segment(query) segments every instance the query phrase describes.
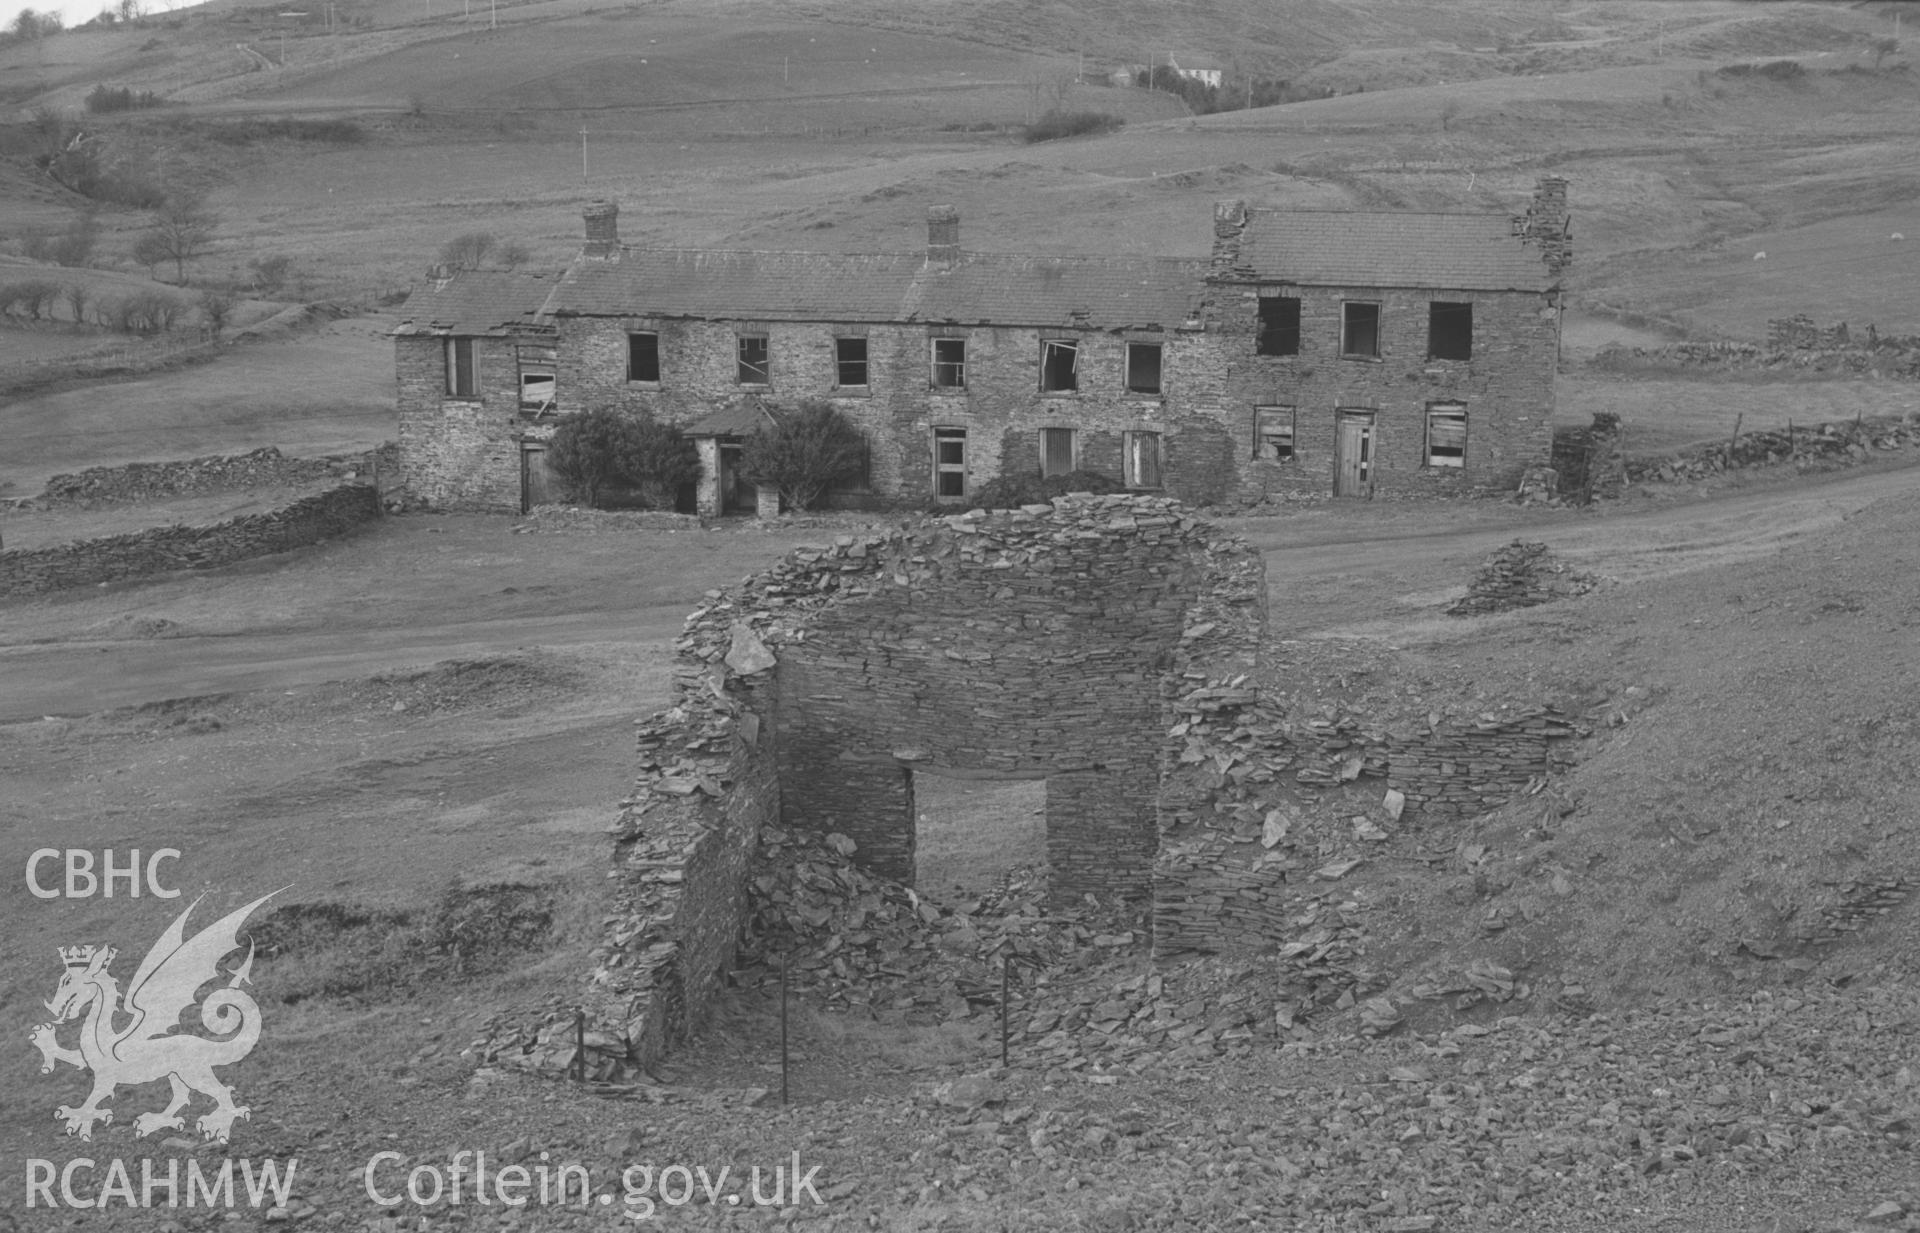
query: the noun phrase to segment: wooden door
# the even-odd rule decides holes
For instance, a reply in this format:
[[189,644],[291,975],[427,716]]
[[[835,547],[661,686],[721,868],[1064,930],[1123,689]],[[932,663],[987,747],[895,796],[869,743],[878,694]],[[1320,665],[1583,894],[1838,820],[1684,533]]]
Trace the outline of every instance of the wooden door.
[[1337,415],[1335,461],[1334,496],[1371,497],[1373,488],[1375,414],[1370,411],[1338,411]]
[[1047,477],[1066,475],[1074,470],[1074,448],[1073,430],[1068,428],[1045,428],[1041,430],[1042,436],[1042,476]]
[[522,514],[528,513],[536,505],[552,503],[558,500],[559,487],[547,461],[548,450],[545,443],[523,443],[521,450],[521,495],[520,508]]

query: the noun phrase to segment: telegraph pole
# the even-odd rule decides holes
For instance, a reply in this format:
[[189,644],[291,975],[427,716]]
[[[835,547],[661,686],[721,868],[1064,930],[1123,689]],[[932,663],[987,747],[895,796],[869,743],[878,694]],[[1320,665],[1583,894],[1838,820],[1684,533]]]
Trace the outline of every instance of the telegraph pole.
[[583,184],[588,180],[588,155],[587,144],[588,130],[583,120],[582,127],[580,131],[581,142],[582,174]]

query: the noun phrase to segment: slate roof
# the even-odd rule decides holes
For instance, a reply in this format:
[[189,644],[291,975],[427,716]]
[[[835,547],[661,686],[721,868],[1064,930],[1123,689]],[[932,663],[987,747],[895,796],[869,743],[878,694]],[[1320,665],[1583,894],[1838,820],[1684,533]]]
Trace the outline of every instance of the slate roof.
[[748,395],[734,399],[726,405],[686,426],[683,431],[688,436],[746,436],[762,426],[772,426],[775,420],[758,396]]
[[1241,237],[1238,266],[1224,278],[1249,281],[1281,281],[1304,285],[1438,289],[1547,291],[1556,283],[1539,250],[1514,234],[1510,217],[1498,214],[1251,210]]
[[395,335],[457,335],[500,336],[537,327],[540,310],[556,284],[552,278],[523,274],[487,271],[465,271],[449,279],[431,281],[413,291],[401,309],[401,321],[394,331]]
[[924,253],[852,255],[818,253],[625,248],[617,261],[577,260],[563,276],[545,310],[554,315],[683,317],[725,320],[983,324],[1094,329],[1176,327],[1194,316],[1207,269],[1206,262],[1144,257],[1050,257],[965,253],[949,267],[929,266]]

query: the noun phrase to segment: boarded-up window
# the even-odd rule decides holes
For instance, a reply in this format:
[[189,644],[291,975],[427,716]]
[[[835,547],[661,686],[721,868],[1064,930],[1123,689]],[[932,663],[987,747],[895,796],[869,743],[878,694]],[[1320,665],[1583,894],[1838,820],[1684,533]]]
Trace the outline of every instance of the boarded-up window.
[[737,371],[737,381],[741,384],[769,384],[769,339],[763,335],[741,335],[737,341],[738,366]]
[[935,388],[952,389],[961,389],[966,387],[966,343],[964,339],[938,338],[932,340],[932,384]]
[[1291,356],[1299,354],[1300,344],[1301,302],[1297,297],[1268,296],[1258,299],[1258,316],[1256,340],[1256,353],[1265,356]]
[[841,337],[836,339],[837,384],[842,387],[863,387],[869,385],[868,356],[868,340],[863,337]]
[[556,386],[555,372],[551,366],[527,364],[523,363],[520,372],[520,401],[523,408],[545,410],[553,408]]
[[1042,444],[1042,476],[1048,477],[1066,474],[1074,470],[1074,430],[1070,428],[1046,428],[1041,430]]
[[1472,359],[1473,305],[1469,302],[1436,302],[1430,302],[1429,343],[1428,352],[1430,358],[1444,360],[1468,360]]
[[1129,343],[1127,347],[1127,390],[1134,393],[1159,394],[1162,388],[1162,345],[1157,343]]
[[1130,431],[1123,434],[1125,485],[1131,488],[1158,489],[1162,487],[1161,433],[1151,431]]
[[1272,405],[1255,407],[1253,458],[1274,461],[1289,461],[1295,457],[1296,411],[1294,407]]
[[962,498],[966,495],[967,485],[966,429],[951,427],[937,427],[933,429],[934,459],[934,492],[936,497],[944,499]]
[[450,396],[462,398],[477,398],[478,394],[475,352],[475,339],[467,336],[445,339],[445,392]]
[[660,380],[659,339],[657,333],[647,332],[629,333],[627,381],[656,383]]
[[1426,466],[1463,468],[1467,437],[1467,412],[1462,404],[1430,404],[1427,409],[1427,433]]
[[1078,389],[1077,373],[1078,355],[1077,342],[1065,340],[1042,340],[1041,390],[1048,392],[1073,391]]
[[1356,358],[1378,358],[1380,353],[1380,304],[1373,302],[1345,302],[1343,307],[1342,356]]

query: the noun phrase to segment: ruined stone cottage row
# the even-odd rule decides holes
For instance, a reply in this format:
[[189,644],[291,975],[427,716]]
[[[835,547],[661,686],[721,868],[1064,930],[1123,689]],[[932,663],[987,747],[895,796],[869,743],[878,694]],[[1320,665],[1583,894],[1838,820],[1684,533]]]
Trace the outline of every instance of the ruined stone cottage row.
[[698,513],[771,512],[739,473],[741,443],[775,408],[825,398],[859,426],[869,445],[866,473],[830,494],[832,505],[864,509],[967,502],[993,478],[1097,471],[1135,491],[1200,503],[1256,499],[1273,492],[1451,491],[1515,485],[1529,467],[1548,465],[1560,323],[1560,278],[1571,256],[1564,180],[1543,179],[1526,214],[1287,211],[1218,204],[1209,259],[995,254],[965,251],[955,210],[931,208],[925,249],[885,254],[645,249],[621,243],[615,203],[588,205],[583,251],[557,278],[471,271],[433,282],[413,295],[396,336],[402,470],[414,493],[443,508],[524,509],[555,496],[545,446],[561,416],[600,406],[651,414],[687,430],[701,453]]

